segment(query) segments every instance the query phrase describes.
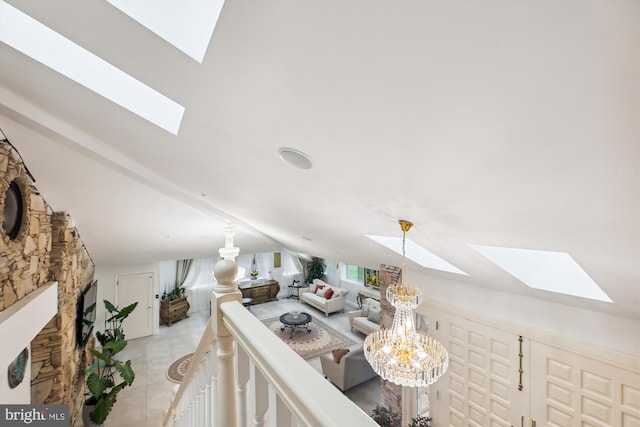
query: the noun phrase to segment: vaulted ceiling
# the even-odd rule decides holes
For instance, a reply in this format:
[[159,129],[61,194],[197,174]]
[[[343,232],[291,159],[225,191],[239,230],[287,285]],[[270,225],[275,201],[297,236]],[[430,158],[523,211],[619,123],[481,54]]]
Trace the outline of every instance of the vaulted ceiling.
[[[223,245],[222,227],[229,220],[238,228],[236,243],[244,253],[282,249],[370,267],[399,263],[398,256],[363,235],[367,234],[399,236],[398,218],[416,223],[408,237],[467,273],[468,277],[428,270],[411,263],[412,270],[492,289],[556,301],[558,293],[531,290],[473,250],[469,244],[567,252],[613,300],[613,304],[566,297],[561,302],[637,319],[640,302],[640,3],[636,1],[563,0],[549,1],[371,1],[226,0],[202,63],[194,60],[103,0],[7,0],[13,6],[186,108],[176,135],[145,120],[0,41],[0,126],[22,155],[51,207],[69,212],[97,266],[133,264],[212,255]],[[294,169],[278,157],[279,147],[297,148],[312,158],[312,169]]]

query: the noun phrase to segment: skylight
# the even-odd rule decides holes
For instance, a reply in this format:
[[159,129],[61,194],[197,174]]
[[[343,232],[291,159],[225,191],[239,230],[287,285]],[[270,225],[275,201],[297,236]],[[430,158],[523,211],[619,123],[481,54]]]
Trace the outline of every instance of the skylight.
[[130,111],[156,125],[174,134],[178,132],[184,112],[184,107],[105,61],[5,2],[0,0],[0,40],[8,45]]
[[520,249],[479,245],[469,245],[475,250],[531,288],[586,298],[606,302],[613,302],[593,280],[575,261],[568,253],[526,249]]
[[225,0],[193,0],[187,1],[165,0],[143,1],[119,0],[106,0],[111,4],[133,19],[195,60],[202,63],[215,27]]
[[[417,244],[409,239],[406,239],[405,245],[406,257],[411,260],[424,267],[458,274],[467,275],[466,273],[451,264],[428,250]],[[371,235],[365,234],[365,236],[386,247],[401,255],[402,255],[402,238],[385,236]]]

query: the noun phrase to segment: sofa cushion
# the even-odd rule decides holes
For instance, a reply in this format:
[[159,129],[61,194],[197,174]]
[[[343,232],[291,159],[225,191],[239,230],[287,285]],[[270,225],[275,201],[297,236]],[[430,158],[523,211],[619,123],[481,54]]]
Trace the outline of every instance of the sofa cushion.
[[333,357],[335,363],[339,363],[343,356],[344,356],[351,350],[347,348],[339,348],[341,349],[336,349],[332,351]]
[[321,284],[316,284],[314,289],[313,292],[313,293],[317,294],[319,290],[323,289],[326,286]]
[[315,293],[320,297],[325,297],[326,293],[328,289],[329,288],[323,287],[319,288],[321,289],[317,289]]
[[381,321],[381,308],[372,308],[374,307],[370,308],[367,316],[367,320],[379,325]]
[[368,318],[362,317],[356,317],[353,321],[352,326],[359,331],[366,335],[374,332],[380,330],[380,325],[372,322],[367,319]]
[[329,287],[330,288],[326,289],[325,295],[324,295],[326,299],[330,299],[334,293],[334,289]]

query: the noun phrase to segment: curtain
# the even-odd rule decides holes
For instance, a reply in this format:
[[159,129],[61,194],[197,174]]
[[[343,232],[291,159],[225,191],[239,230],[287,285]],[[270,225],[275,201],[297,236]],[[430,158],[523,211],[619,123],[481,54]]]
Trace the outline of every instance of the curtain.
[[257,253],[255,257],[256,259],[256,263],[259,273],[259,278],[268,278],[271,271],[272,266],[273,252],[267,253]]
[[187,294],[190,306],[189,313],[204,311],[208,312],[210,308],[210,299],[216,283],[216,280],[213,274],[214,268],[219,259],[212,257],[204,258],[194,259],[189,273],[184,281],[184,286],[187,290]]
[[182,287],[185,283],[191,269],[193,263],[193,259],[187,259],[183,260],[176,260],[176,274],[175,287]]
[[282,269],[283,267],[282,274],[285,276],[291,276],[303,273],[303,267],[301,262],[299,258],[295,255],[289,252],[284,252],[282,258]]
[[236,257],[235,261],[238,266],[239,272],[244,268],[245,273],[243,277],[238,276],[235,280],[240,280],[244,278],[249,278],[249,273],[251,269],[251,265],[253,256],[252,254],[242,254]]

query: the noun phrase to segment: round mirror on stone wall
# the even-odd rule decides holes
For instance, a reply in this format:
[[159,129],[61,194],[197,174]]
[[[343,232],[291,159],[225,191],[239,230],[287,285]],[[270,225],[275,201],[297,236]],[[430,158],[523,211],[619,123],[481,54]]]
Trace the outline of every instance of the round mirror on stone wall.
[[7,236],[12,240],[18,236],[22,222],[23,212],[23,200],[19,185],[14,181],[12,181],[9,186],[5,194],[2,229]]

